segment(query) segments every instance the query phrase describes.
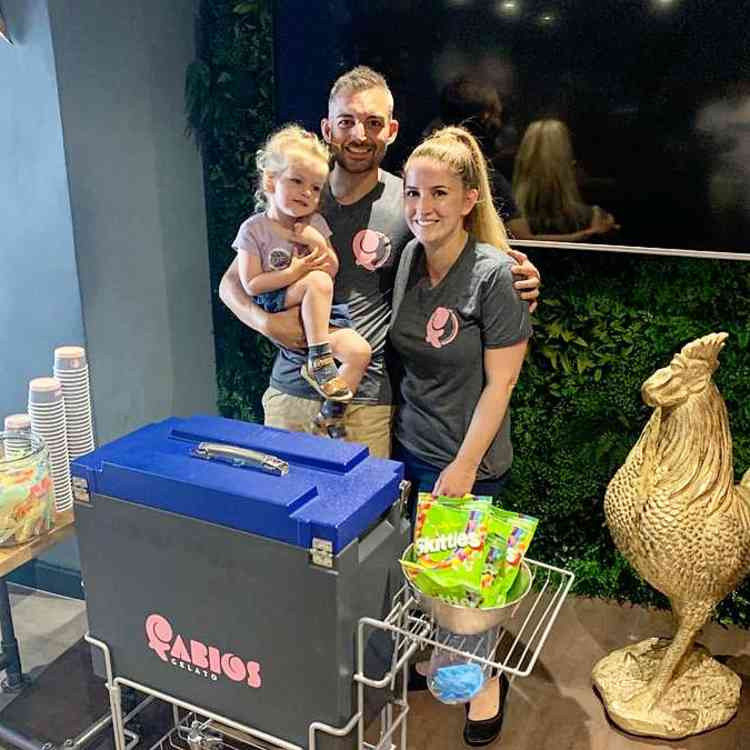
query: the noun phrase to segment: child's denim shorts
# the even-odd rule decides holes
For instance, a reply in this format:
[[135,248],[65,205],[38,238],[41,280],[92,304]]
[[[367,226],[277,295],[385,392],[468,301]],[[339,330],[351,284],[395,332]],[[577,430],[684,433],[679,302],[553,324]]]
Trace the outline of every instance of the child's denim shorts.
[[253,301],[259,306],[267,312],[272,313],[280,312],[285,309],[286,288],[282,288],[257,295],[253,297]]
[[[280,312],[286,308],[285,304],[286,288],[270,291],[253,297],[254,302],[267,312],[272,313]],[[349,316],[348,305],[340,303],[332,305],[331,312],[330,325],[335,328],[346,328],[353,327]]]

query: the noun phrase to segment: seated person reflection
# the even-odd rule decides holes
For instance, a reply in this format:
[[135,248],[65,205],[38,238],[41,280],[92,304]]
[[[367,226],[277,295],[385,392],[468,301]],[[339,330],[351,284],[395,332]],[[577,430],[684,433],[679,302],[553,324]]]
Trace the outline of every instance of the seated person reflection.
[[563,122],[553,119],[534,121],[527,128],[516,155],[513,179],[513,194],[525,220],[533,233],[542,235],[570,233],[574,236],[584,234],[576,241],[582,241],[595,234],[602,234],[619,228],[613,216],[599,207],[586,204],[581,197],[576,178],[575,163],[569,130]]
[[[502,128],[502,104],[495,86],[461,75],[443,88],[441,93],[440,108],[440,117],[428,126],[425,137],[441,126],[458,125],[464,127],[478,140],[489,166],[499,154],[499,145]],[[592,214],[590,221],[573,229],[542,231],[531,227],[523,211],[519,209],[509,182],[498,169],[490,169],[489,175],[493,201],[510,237],[515,239],[566,242],[582,242],[611,228],[600,214]]]

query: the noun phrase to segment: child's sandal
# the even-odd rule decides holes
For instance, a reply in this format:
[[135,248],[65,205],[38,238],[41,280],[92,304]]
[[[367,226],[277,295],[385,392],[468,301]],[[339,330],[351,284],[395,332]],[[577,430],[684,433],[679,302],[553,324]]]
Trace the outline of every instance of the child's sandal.
[[348,402],[354,396],[344,380],[337,375],[326,381],[318,382],[313,374],[314,371],[335,365],[332,357],[329,355],[322,357],[316,358],[312,360],[312,372],[307,363],[302,366],[300,372],[302,376],[315,391],[324,398],[334,401],[341,402]]
[[320,412],[313,418],[312,425],[312,430],[313,434],[334,439],[345,439],[347,433],[343,420],[339,418],[328,418]]

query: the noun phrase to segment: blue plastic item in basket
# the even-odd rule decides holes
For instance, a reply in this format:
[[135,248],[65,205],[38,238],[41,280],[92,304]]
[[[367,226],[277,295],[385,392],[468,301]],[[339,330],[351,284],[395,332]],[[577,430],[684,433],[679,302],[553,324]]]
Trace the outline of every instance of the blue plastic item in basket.
[[429,681],[430,690],[437,699],[445,703],[461,703],[469,701],[480,692],[485,683],[485,675],[479,664],[470,662],[461,664],[454,664],[438,668]]

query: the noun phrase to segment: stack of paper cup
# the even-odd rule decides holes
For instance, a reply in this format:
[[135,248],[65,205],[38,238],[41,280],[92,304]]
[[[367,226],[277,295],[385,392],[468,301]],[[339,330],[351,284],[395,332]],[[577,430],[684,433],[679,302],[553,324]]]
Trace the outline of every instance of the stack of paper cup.
[[20,414],[14,414],[6,416],[4,420],[4,427],[6,434],[4,442],[5,456],[6,459],[18,458],[30,452],[30,439],[31,419],[29,414],[24,413]]
[[75,346],[63,346],[55,349],[54,366],[54,376],[61,383],[64,397],[69,457],[71,461],[95,449],[94,441],[88,367],[84,348]]
[[55,497],[55,507],[58,512],[69,510],[73,504],[65,421],[65,411],[62,388],[58,380],[54,378],[43,377],[31,380],[29,384],[28,411],[31,418],[31,431],[45,442],[49,453]]

